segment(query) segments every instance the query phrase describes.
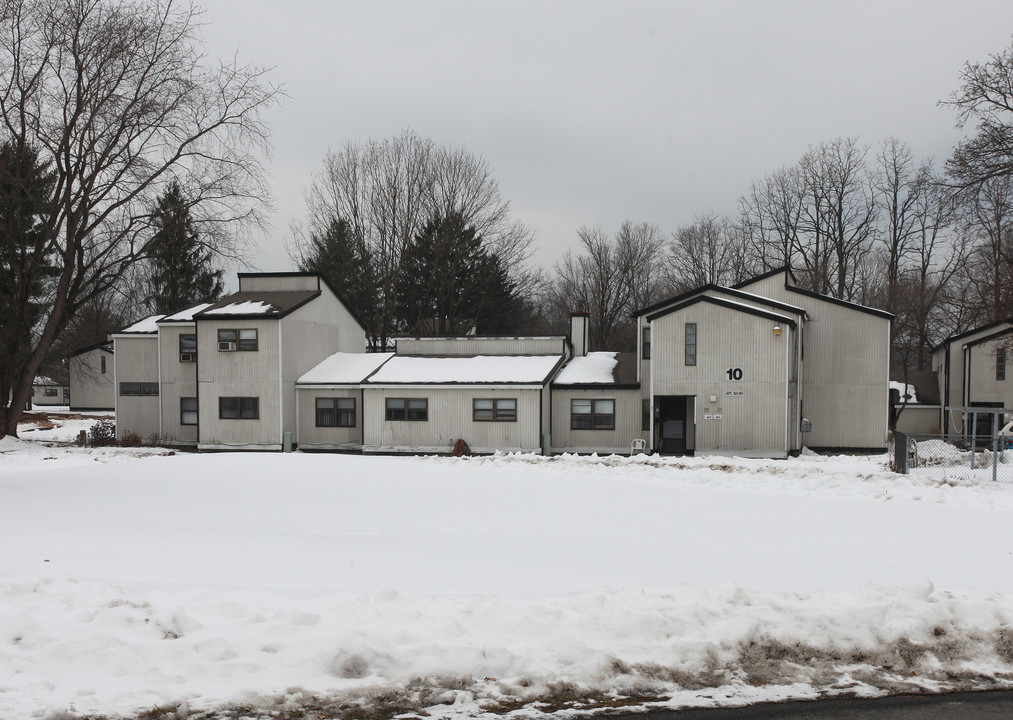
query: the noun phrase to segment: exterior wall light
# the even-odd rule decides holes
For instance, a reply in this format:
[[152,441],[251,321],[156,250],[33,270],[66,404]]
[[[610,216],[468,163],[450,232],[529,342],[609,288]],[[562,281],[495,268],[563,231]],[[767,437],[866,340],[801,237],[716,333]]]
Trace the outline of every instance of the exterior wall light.
[[780,336],[782,332],[782,330],[779,324],[777,323],[776,322],[773,328],[773,335],[776,336]]

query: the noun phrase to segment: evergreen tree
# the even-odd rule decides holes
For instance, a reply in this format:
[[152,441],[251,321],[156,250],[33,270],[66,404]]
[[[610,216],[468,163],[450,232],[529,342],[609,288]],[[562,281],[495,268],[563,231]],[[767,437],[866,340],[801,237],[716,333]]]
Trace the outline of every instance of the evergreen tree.
[[510,325],[509,318],[515,314],[519,302],[505,268],[499,258],[485,249],[483,239],[459,212],[432,218],[402,253],[399,277],[395,288],[400,318],[409,334],[459,335],[469,332],[473,326],[480,332],[500,332]]
[[31,147],[8,140],[0,148],[0,397],[8,397],[31,351],[33,331],[40,320],[47,305],[45,295],[48,284],[57,273],[47,251],[44,226],[51,214],[56,174],[39,160],[38,153]]
[[[384,290],[376,280],[373,265],[370,261],[368,250],[354,235],[349,224],[344,219],[332,219],[323,233],[310,235],[298,264],[300,271],[320,273],[329,284],[339,292],[352,311],[365,324],[367,337],[371,340],[379,337],[376,308]],[[384,348],[373,347],[379,351]]]
[[190,214],[189,206],[178,183],[174,181],[158,201],[153,222],[154,234],[147,278],[148,294],[145,300],[154,314],[169,314],[202,302],[212,301],[221,297],[223,290],[223,270],[214,268],[214,252],[201,241]]

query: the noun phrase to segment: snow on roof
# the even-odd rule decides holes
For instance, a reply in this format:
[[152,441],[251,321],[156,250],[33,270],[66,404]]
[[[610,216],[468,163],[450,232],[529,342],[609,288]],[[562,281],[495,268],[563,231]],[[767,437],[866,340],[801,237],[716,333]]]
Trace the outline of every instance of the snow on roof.
[[905,401],[909,403],[914,404],[919,402],[916,393],[915,386],[912,384],[907,384],[896,381],[889,381],[889,388],[898,390],[901,402]]
[[481,383],[522,383],[539,384],[545,381],[560,359],[560,355],[538,355],[530,356],[419,357],[395,356],[368,379],[368,383],[422,384],[435,383],[458,384]]
[[303,375],[296,382],[300,384],[357,384],[361,382],[392,357],[394,353],[345,353],[339,352],[328,357]]
[[202,303],[170,315],[165,316],[158,322],[166,322],[175,321],[179,322],[192,321],[195,314],[211,306],[214,303]]
[[569,361],[554,381],[555,385],[592,384],[600,383],[609,384],[614,383],[614,370],[618,363],[616,352],[592,352],[582,357],[575,357]]
[[120,333],[157,333],[158,329],[156,323],[164,317],[164,315],[152,315],[141,320],[121,330]]
[[261,301],[239,301],[220,307],[204,311],[204,315],[264,315],[278,312],[278,308],[268,303]]

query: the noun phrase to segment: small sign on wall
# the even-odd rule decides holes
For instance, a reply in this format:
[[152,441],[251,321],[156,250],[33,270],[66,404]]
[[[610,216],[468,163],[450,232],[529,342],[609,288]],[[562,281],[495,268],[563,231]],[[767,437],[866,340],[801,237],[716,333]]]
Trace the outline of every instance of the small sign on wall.
[[743,397],[744,395],[744,391],[726,391],[726,396],[729,397]]

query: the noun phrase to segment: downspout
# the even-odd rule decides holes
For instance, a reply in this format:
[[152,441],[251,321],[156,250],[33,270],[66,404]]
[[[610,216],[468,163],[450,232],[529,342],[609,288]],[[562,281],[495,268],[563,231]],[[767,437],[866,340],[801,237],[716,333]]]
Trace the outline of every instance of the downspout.
[[802,442],[801,422],[803,415],[802,408],[803,404],[802,402],[804,367],[803,359],[803,328],[804,318],[800,316],[798,322],[798,327],[796,345],[796,415],[795,419],[796,449],[801,450]]
[[951,381],[950,377],[951,369],[951,342],[946,343],[944,370],[944,393],[942,413],[943,419],[943,431],[944,437],[948,437],[949,433],[949,424],[950,414],[947,409],[950,404],[950,389]]
[[791,331],[789,323],[785,323],[788,336],[785,343],[785,399],[784,434],[784,451],[787,458],[789,447],[790,407],[791,403],[790,390],[790,372],[791,368],[790,359],[790,347],[791,343],[790,336]]
[[[654,362],[655,354],[653,345],[657,342],[653,335],[653,326],[652,328],[652,351],[651,358],[648,359],[649,365],[649,380],[650,432],[650,449],[653,455],[655,451],[655,438],[657,431],[655,420],[655,413],[654,400],[655,396],[654,369]],[[696,443],[696,438],[695,436],[696,430],[694,426],[694,447]],[[694,401],[694,417],[695,415],[695,399]],[[644,322],[650,322],[646,317]]]
[[159,393],[158,397],[159,417],[159,431],[160,441],[162,440],[164,425],[164,418],[162,376],[162,363],[161,344],[162,336],[159,328],[156,335],[156,355],[158,367],[158,383]]
[[284,372],[283,339],[283,328],[280,320],[277,321],[278,333],[278,348],[279,370],[278,380],[279,394],[278,400],[279,418],[279,442],[284,449],[284,393],[283,395],[284,382],[283,378]]

